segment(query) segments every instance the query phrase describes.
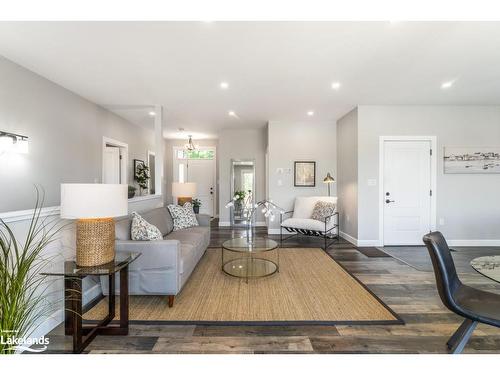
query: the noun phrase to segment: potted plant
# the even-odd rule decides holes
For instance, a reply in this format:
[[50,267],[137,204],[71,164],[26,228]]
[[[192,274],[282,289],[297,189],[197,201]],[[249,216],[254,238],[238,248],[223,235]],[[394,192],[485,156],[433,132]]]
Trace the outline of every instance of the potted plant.
[[142,197],[143,189],[148,189],[148,181],[150,178],[149,167],[144,164],[138,164],[136,170],[135,179],[137,182],[139,186],[140,190],[140,194]]
[[40,217],[43,200],[37,187],[36,192],[37,197],[36,202],[26,236],[22,241],[16,235],[6,222],[0,219],[0,354],[13,354],[23,350],[25,346],[23,341],[42,323],[42,319],[48,317],[55,309],[55,304],[49,300],[44,292],[48,289],[46,277],[40,274],[51,260],[42,254],[46,247],[57,239],[57,235],[64,227],[58,217],[52,219]]
[[135,191],[136,193],[137,188],[131,185],[128,185],[128,199],[130,199],[134,197],[135,195]]
[[200,207],[202,203],[201,204],[201,200],[197,199],[193,199],[192,202],[193,209],[196,214],[199,214]]

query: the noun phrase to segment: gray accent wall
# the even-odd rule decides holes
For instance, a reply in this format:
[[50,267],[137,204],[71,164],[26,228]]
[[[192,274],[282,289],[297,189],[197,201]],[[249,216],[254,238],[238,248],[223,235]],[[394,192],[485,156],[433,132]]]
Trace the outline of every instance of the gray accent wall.
[[153,131],[138,127],[113,113],[38,75],[0,56],[0,130],[29,136],[29,155],[9,154],[0,155],[0,212],[28,209],[34,207],[34,184],[40,184],[45,190],[45,206],[57,206],[60,202],[60,182],[89,183],[101,182],[102,174],[102,140],[103,136],[127,143],[129,147],[129,182],[133,182],[132,162],[134,158],[146,160],[148,150],[155,150]]
[[[270,121],[268,125],[268,153],[269,177],[268,184],[269,198],[287,211],[293,209],[294,199],[298,196],[327,196],[327,187],[322,181],[329,171],[337,181],[337,127],[335,122],[320,122],[308,121],[298,122]],[[316,161],[316,187],[294,187],[294,161]],[[274,222],[269,222],[269,230],[279,229],[279,218]],[[337,183],[331,185],[331,196],[337,196]]]
[[[448,146],[500,146],[500,106],[370,106],[360,105],[358,109],[358,165],[359,169],[358,204],[358,239],[367,241],[378,240],[379,206],[379,186],[367,186],[368,179],[379,180],[379,136],[437,136],[437,150],[433,150],[437,158],[437,189],[434,193],[437,198],[437,229],[443,232],[447,238],[454,241],[469,240],[500,240],[500,174],[443,174],[443,147]],[[444,219],[444,225],[439,224],[440,219]]]
[[[219,137],[218,159],[219,169],[219,217],[220,223],[228,223],[230,220],[230,210],[224,206],[230,200],[231,166],[231,159],[255,159],[255,175],[256,201],[264,199],[266,191],[265,156],[267,141],[267,136],[265,127],[260,129],[225,129],[220,132]],[[260,222],[264,221],[262,213],[258,212],[257,219]]]
[[355,239],[358,237],[358,110],[355,108],[337,121],[337,159],[338,171],[336,179],[338,191],[338,206],[341,232]]

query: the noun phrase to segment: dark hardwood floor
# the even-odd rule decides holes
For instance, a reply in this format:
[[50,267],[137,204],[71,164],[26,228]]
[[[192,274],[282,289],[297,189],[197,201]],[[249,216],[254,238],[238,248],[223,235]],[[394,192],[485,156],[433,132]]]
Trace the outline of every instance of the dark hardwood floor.
[[[405,321],[405,325],[323,326],[197,326],[145,325],[131,324],[129,337],[98,336],[87,348],[86,353],[446,353],[445,343],[461,322],[460,318],[448,312],[442,304],[436,290],[433,272],[418,270],[427,260],[428,255],[424,247],[403,248],[407,260],[409,251],[414,251],[415,266],[403,262],[376,248],[356,248],[348,242],[341,240],[327,251],[380,298]],[[464,353],[500,353],[500,329],[479,324]],[[491,281],[472,271],[467,271],[467,264],[459,264],[460,276],[464,283],[484,290],[500,293],[500,285]],[[49,347],[51,352],[68,352],[71,347],[71,337],[64,337],[63,326],[58,326],[49,336],[51,341]],[[226,239],[243,234],[241,230],[213,226],[210,247],[218,247]],[[321,247],[321,239],[303,238],[287,242],[285,247]],[[256,231],[259,236],[266,236],[265,229],[261,228]],[[482,255],[483,249],[477,248],[472,251],[478,256]],[[454,261],[464,263],[468,257],[457,257]],[[490,254],[493,249],[484,249],[484,254]],[[391,254],[397,253],[397,248],[391,248]],[[275,239],[280,236],[268,236]],[[464,247],[459,251],[468,251]]]

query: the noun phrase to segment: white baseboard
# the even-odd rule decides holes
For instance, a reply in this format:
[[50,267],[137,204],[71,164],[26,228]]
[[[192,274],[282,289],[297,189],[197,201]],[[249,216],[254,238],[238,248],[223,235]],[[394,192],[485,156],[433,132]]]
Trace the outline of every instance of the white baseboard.
[[35,329],[29,336],[32,338],[38,338],[42,336],[46,335],[64,321],[64,309],[59,309],[53,313],[45,319],[42,323],[38,325]]
[[[231,222],[219,221],[219,227],[229,227],[231,226]],[[256,221],[255,226],[267,226],[266,223],[267,222],[257,222]],[[239,228],[243,228],[245,227],[241,227]]]
[[83,292],[83,303],[84,305],[102,294],[102,291],[100,282]]
[[346,240],[356,246],[358,246],[358,241],[357,239],[353,237],[348,234],[341,231],[340,232],[340,237],[344,238]]
[[383,245],[381,245],[379,240],[358,240],[357,243],[358,243],[357,246],[360,247],[383,247]]
[[500,239],[494,239],[492,240],[447,240],[448,245],[453,246],[465,246],[463,247],[472,246],[483,247],[496,246],[500,246]]

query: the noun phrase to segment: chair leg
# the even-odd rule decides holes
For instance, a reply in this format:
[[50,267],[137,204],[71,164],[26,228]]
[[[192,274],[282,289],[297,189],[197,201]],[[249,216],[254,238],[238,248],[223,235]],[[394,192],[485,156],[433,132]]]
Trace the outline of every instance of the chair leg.
[[447,342],[447,346],[449,350],[449,353],[454,354],[460,354],[464,348],[471,336],[478,323],[479,322],[469,319],[465,319],[464,321]]
[[173,295],[169,295],[168,298],[168,304],[169,308],[172,308],[174,304],[174,302],[175,296]]

